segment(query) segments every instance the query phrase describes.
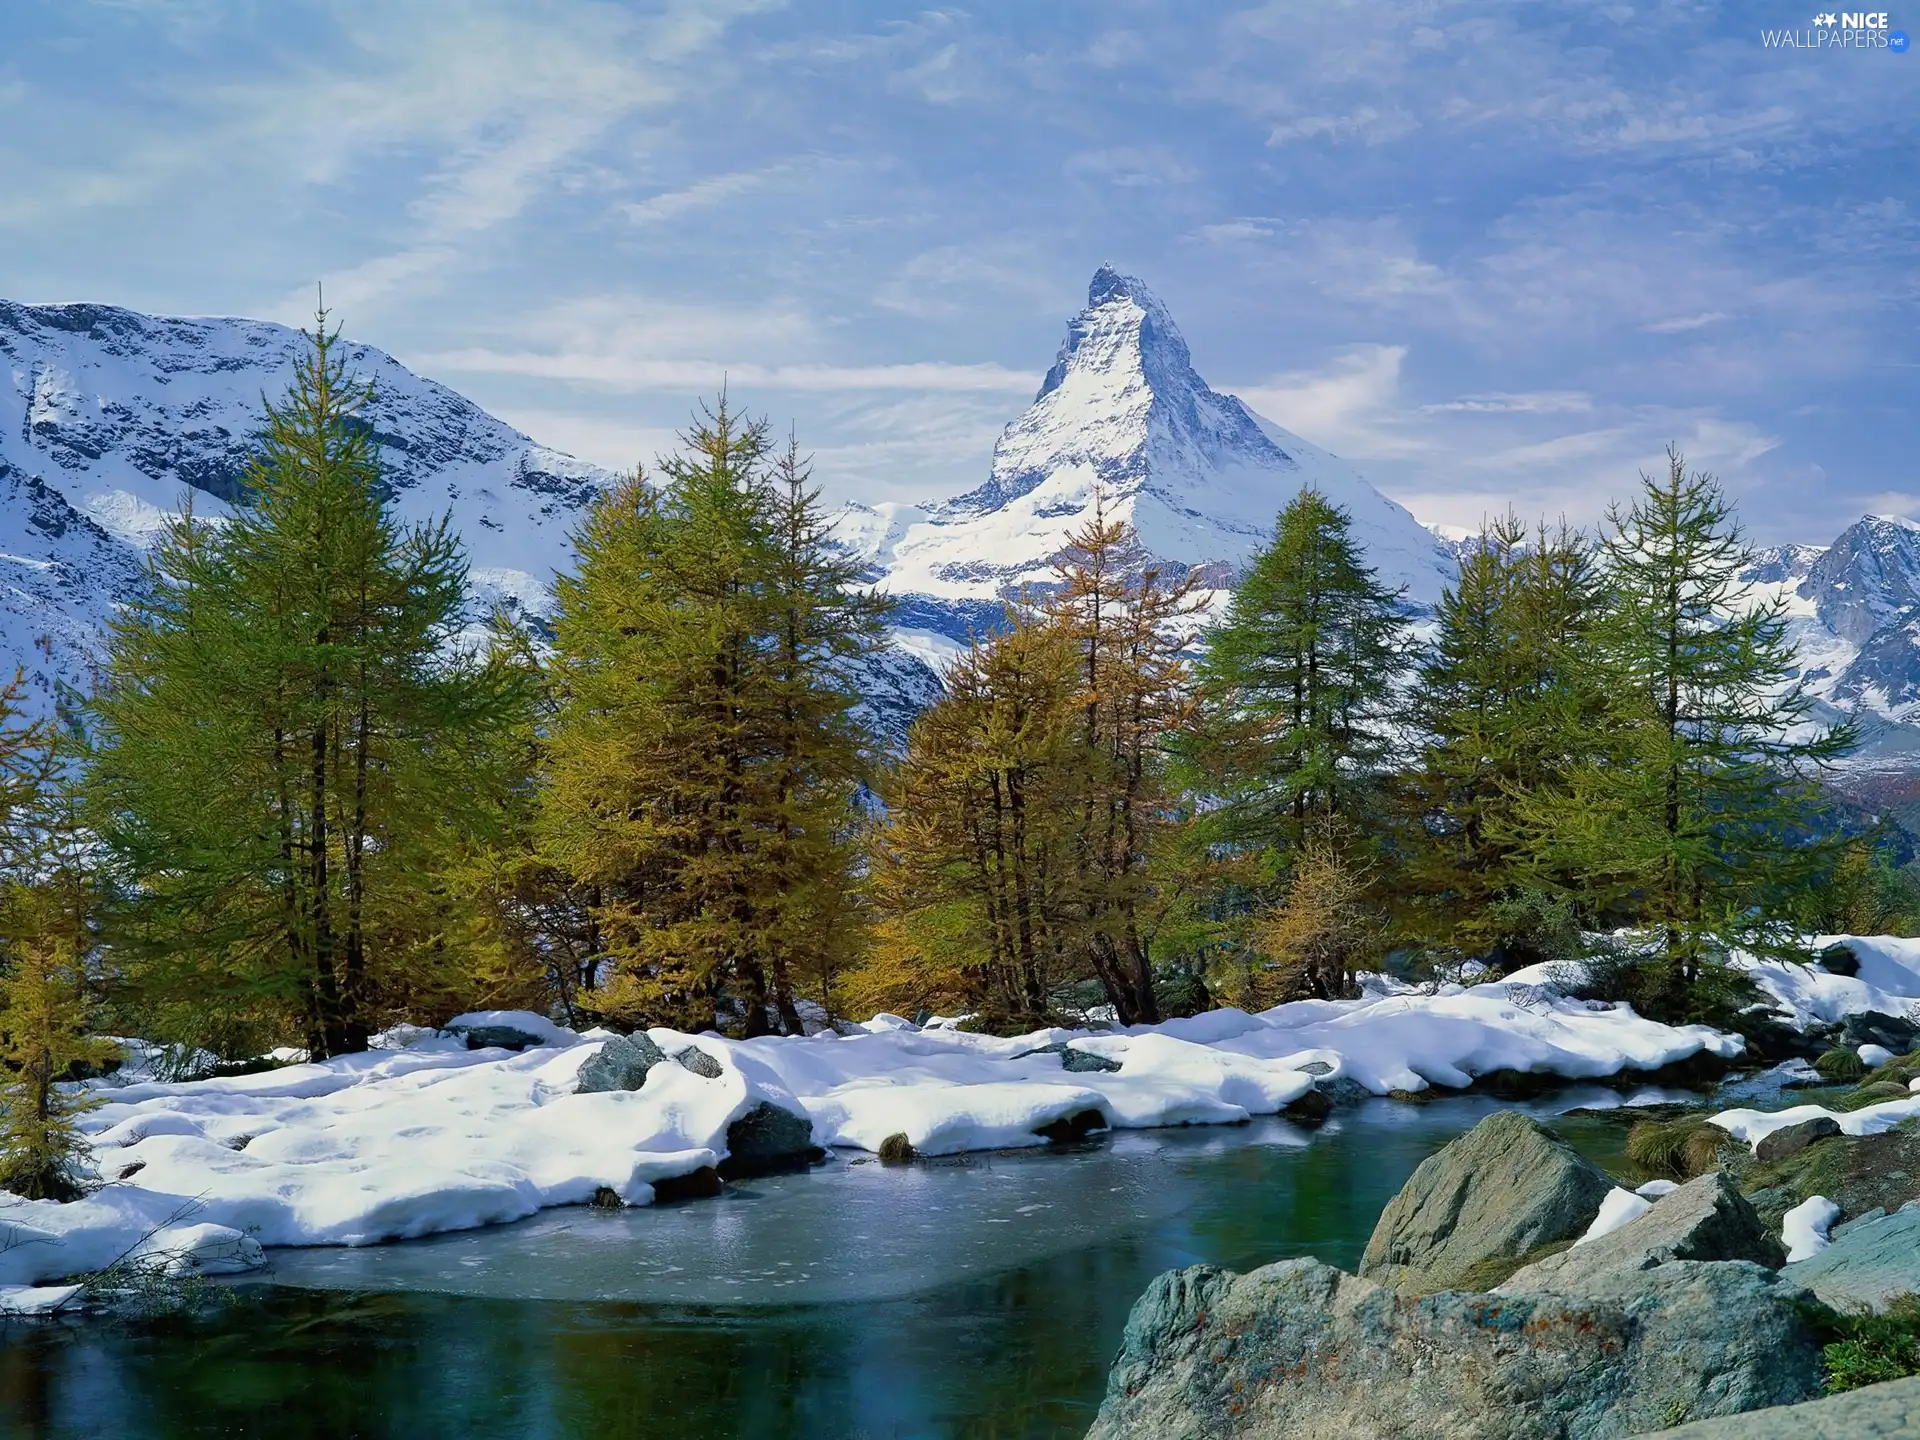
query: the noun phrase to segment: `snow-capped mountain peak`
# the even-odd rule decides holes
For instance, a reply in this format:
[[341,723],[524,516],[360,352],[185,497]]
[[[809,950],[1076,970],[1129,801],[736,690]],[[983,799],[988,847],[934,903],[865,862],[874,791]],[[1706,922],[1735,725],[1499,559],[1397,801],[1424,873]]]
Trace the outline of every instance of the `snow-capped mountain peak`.
[[1188,345],[1166,307],[1142,281],[1104,265],[1092,277],[1086,307],[1068,323],[1067,335],[1033,403],[998,438],[986,482],[961,496],[920,506],[848,507],[842,532],[902,602],[907,628],[934,652],[997,620],[1002,604],[1025,588],[1047,585],[1068,535],[1090,519],[1098,491],[1110,515],[1132,521],[1152,559],[1176,572],[1198,568],[1209,585],[1225,586],[1271,534],[1278,513],[1303,486],[1311,486],[1347,510],[1370,563],[1416,607],[1431,607],[1454,572],[1451,555],[1440,541],[1343,461],[1255,414],[1236,397],[1213,390],[1195,370]]

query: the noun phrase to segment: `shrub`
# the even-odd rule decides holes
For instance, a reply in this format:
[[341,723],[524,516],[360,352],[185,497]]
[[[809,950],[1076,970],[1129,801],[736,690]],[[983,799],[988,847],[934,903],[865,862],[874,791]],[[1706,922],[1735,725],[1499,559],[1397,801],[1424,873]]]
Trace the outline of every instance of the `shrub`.
[[1854,1050],[1842,1047],[1827,1051],[1813,1061],[1813,1068],[1828,1080],[1840,1083],[1855,1081],[1865,1074],[1867,1068]]
[[1254,968],[1249,983],[1249,1009],[1302,998],[1339,999],[1358,994],[1352,977],[1360,961],[1376,951],[1383,925],[1366,900],[1370,871],[1347,861],[1327,840],[1310,839],[1297,860],[1285,900],[1255,923],[1254,936],[1258,950],[1272,962],[1265,968]]
[[1910,1292],[1891,1298],[1884,1313],[1867,1312],[1840,1316],[1836,1327],[1838,1338],[1823,1348],[1823,1360],[1827,1373],[1826,1388],[1833,1393],[1920,1374],[1920,1296]]
[[1643,1121],[1632,1126],[1626,1141],[1626,1155],[1633,1163],[1654,1174],[1689,1179],[1716,1168],[1720,1149],[1729,1139],[1728,1133],[1700,1116],[1684,1116],[1670,1121]]

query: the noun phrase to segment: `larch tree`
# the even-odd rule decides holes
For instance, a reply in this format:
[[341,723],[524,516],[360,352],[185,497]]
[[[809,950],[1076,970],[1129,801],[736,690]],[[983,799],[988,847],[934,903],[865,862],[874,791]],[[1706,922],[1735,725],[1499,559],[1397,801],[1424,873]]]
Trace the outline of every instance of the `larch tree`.
[[445,522],[403,527],[388,512],[374,433],[363,414],[372,392],[348,373],[340,340],[321,314],[283,400],[267,404],[259,452],[231,517],[208,523],[186,506],[154,547],[148,589],[116,621],[94,714],[96,743],[88,791],[93,823],[126,884],[115,939],[158,1032],[227,1052],[296,1037],[317,1057],[362,1050],[385,997],[407,991],[383,927],[404,924],[451,836],[486,824],[507,777],[497,763],[527,701],[521,672],[455,642],[463,622],[465,561]]
[[1030,1028],[1054,1017],[1053,989],[1080,974],[1085,913],[1076,873],[1083,825],[1081,654],[1064,627],[1016,611],[1006,629],[976,642],[945,672],[945,693],[914,722],[904,754],[882,779],[886,816],[876,840],[876,887],[882,920],[877,963],[890,985],[864,992],[879,1000],[891,995],[964,1005],[996,1027]]
[[735,1007],[747,1035],[800,1028],[794,976],[818,972],[826,951],[853,943],[847,896],[857,887],[859,794],[867,763],[865,737],[855,718],[861,666],[884,647],[884,604],[866,588],[834,539],[797,451],[774,456],[765,421],[743,421],[722,397],[683,437],[682,453],[663,459],[657,486],[638,472],[597,505],[577,535],[578,570],[560,580],[553,677],[558,702],[546,742],[540,825],[542,853],[586,888],[607,971],[590,1004],[619,1019],[708,1028],[721,1008]]
[[1164,853],[1167,830],[1183,822],[1186,808],[1169,777],[1169,744],[1193,721],[1195,701],[1187,653],[1195,637],[1194,619],[1202,604],[1191,575],[1170,579],[1145,557],[1132,525],[1109,517],[1098,494],[1092,519],[1071,535],[1056,568],[1056,588],[1040,607],[1040,619],[1060,631],[1077,656],[1077,752],[1069,780],[1077,823],[1073,859],[1086,956],[1121,1024],[1154,1023],[1161,1017],[1154,984],[1153,933],[1171,898],[1155,862]]
[[1520,807],[1531,850],[1541,864],[1591,901],[1623,906],[1648,937],[1636,998],[1645,1008],[1675,1018],[1710,1013],[1732,949],[1793,953],[1790,917],[1805,907],[1806,890],[1831,868],[1835,845],[1818,789],[1819,776],[1856,744],[1853,728],[1814,723],[1780,600],[1756,602],[1739,576],[1755,562],[1715,477],[1687,469],[1683,455],[1670,448],[1665,476],[1642,476],[1641,494],[1629,508],[1614,507],[1602,543],[1607,609],[1594,639],[1609,667],[1609,752],[1574,769],[1564,789],[1544,792]]

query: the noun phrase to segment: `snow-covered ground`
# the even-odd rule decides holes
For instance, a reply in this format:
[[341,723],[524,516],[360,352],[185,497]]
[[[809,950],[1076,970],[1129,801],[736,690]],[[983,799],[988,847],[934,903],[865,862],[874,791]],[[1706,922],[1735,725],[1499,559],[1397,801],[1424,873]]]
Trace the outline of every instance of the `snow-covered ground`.
[[[655,1066],[638,1092],[576,1094],[579,1071],[608,1038],[517,1012],[460,1017],[449,1025],[511,1024],[545,1042],[526,1050],[468,1049],[460,1036],[405,1026],[391,1033],[383,1050],[245,1076],[176,1083],[125,1075],[95,1084],[103,1103],[84,1117],[102,1189],[67,1205],[0,1198],[0,1308],[57,1303],[60,1289],[22,1289],[101,1268],[130,1252],[168,1257],[175,1268],[219,1272],[258,1263],[258,1246],[365,1244],[516,1220],[545,1207],[584,1203],[606,1188],[633,1205],[651,1202],[654,1184],[723,1160],[729,1126],[763,1103],[807,1117],[816,1144],[873,1151],[900,1133],[923,1155],[1045,1144],[1039,1129],[1091,1110],[1113,1128],[1230,1123],[1279,1111],[1314,1087],[1345,1081],[1374,1094],[1460,1086],[1500,1070],[1589,1079],[1658,1068],[1703,1052],[1732,1059],[1742,1042],[1704,1027],[1671,1027],[1637,1016],[1628,1006],[1566,999],[1542,968],[1490,984],[1419,989],[1375,976],[1357,1001],[1289,1003],[1255,1015],[1231,1009],[1110,1033],[1052,1029],[1008,1039],[879,1016],[854,1033],[735,1041],[655,1029],[649,1035],[669,1056],[696,1046],[719,1064],[713,1079],[673,1062]],[[1901,1013],[1920,1000],[1920,941],[1853,941],[1862,969],[1856,980],[1799,967],[1754,966],[1757,979],[1803,1024],[1869,1008]],[[1835,1117],[1853,1134],[1920,1113],[1919,1096]],[[1803,1107],[1776,1115],[1730,1111],[1718,1120],[1745,1140],[1818,1110]],[[1067,1070],[1055,1046],[1068,1043],[1119,1068]]]

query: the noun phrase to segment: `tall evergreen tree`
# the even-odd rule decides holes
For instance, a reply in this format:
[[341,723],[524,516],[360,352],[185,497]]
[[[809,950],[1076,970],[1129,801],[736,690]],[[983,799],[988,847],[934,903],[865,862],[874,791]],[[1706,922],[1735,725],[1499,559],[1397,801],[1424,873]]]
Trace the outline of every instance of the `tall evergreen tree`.
[[1649,932],[1653,951],[1639,998],[1647,1007],[1683,1017],[1714,1001],[1712,979],[1734,946],[1770,951],[1790,947],[1789,918],[1804,907],[1805,891],[1831,862],[1816,778],[1856,743],[1852,726],[1812,727],[1812,700],[1800,683],[1783,600],[1753,604],[1739,575],[1755,562],[1725,494],[1713,476],[1687,470],[1682,454],[1670,449],[1665,477],[1642,476],[1641,494],[1629,509],[1614,508],[1602,546],[1608,607],[1595,639],[1605,658],[1611,695],[1609,753],[1575,769],[1564,791],[1543,793],[1521,807],[1532,851],[1544,868],[1568,875],[1587,898],[1624,907]]
[[1041,607],[1041,618],[1062,632],[1078,656],[1078,752],[1070,783],[1077,819],[1073,857],[1087,956],[1122,1024],[1151,1023],[1161,1018],[1153,984],[1152,934],[1167,899],[1153,865],[1183,807],[1169,780],[1169,743],[1194,717],[1194,698],[1186,653],[1195,638],[1193,618],[1200,607],[1191,575],[1171,580],[1145,558],[1131,525],[1109,517],[1098,495],[1094,517],[1069,539],[1056,571],[1059,586]]
[[559,701],[546,746],[550,774],[541,799],[542,852],[590,891],[597,936],[613,972],[592,1002],[609,1015],[706,1027],[721,1002],[738,1002],[748,1035],[799,1027],[793,976],[820,968],[823,948],[848,943],[846,896],[856,886],[854,841],[866,742],[855,717],[860,667],[884,647],[884,609],[834,542],[798,452],[773,457],[765,421],[741,421],[723,397],[683,437],[683,453],[663,460],[658,488],[638,472],[596,507],[577,536],[578,572],[561,578],[553,674]]
[[1388,723],[1395,683],[1407,660],[1406,627],[1397,594],[1380,585],[1351,533],[1349,516],[1314,489],[1303,488],[1280,514],[1273,542],[1255,557],[1220,622],[1209,628],[1199,677],[1210,702],[1209,725],[1214,778],[1226,802],[1221,821],[1229,842],[1294,851],[1315,828],[1359,820],[1369,811],[1391,751]]
[[1422,806],[1422,841],[1407,860],[1420,939],[1503,965],[1534,963],[1566,948],[1577,938],[1576,918],[1567,904],[1554,902],[1529,861],[1514,806],[1564,787],[1568,774],[1594,753],[1607,690],[1590,643],[1602,602],[1590,548],[1576,532],[1539,530],[1531,539],[1517,518],[1510,514],[1492,525],[1461,560],[1459,580],[1442,596],[1434,639],[1419,672],[1410,708],[1427,739],[1413,789]]
[[269,406],[244,501],[224,523],[202,522],[188,505],[154,548],[149,590],[116,621],[100,695],[90,793],[95,826],[130,885],[117,939],[159,1030],[225,1049],[302,1036],[316,1057],[363,1049],[387,984],[404,991],[405,975],[383,972],[382,923],[402,919],[450,833],[485,824],[501,784],[499,739],[513,730],[526,698],[518,670],[456,647],[466,566],[445,522],[405,529],[387,513],[374,434],[361,415],[371,392],[348,374],[338,337],[321,314],[284,400]]

